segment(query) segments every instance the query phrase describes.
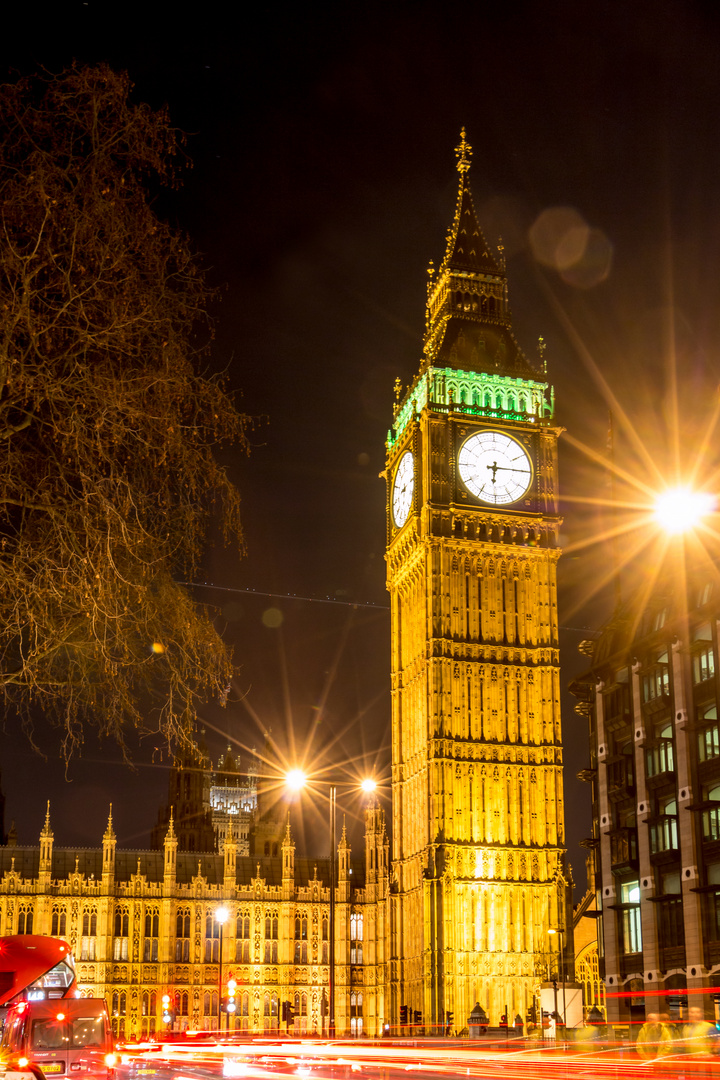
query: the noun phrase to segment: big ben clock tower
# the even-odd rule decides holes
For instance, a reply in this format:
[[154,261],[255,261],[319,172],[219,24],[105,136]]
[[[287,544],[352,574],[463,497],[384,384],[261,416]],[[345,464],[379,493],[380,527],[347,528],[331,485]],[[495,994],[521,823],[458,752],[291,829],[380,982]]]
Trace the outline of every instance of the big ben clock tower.
[[451,1012],[459,1029],[478,1001],[494,1025],[533,1006],[543,958],[553,949],[548,930],[565,930],[563,906],[558,904],[564,843],[556,573],[558,556],[557,437],[543,364],[531,365],[513,337],[503,254],[489,249],[477,221],[468,181],[471,151],[463,132],[458,149],[459,194],[444,259],[429,281],[424,356],[415,380],[397,404],[387,443],[387,568],[392,620],[392,753],[394,878],[391,974],[393,1022],[398,1025],[402,1005],[421,1014],[424,1029],[440,1033]]

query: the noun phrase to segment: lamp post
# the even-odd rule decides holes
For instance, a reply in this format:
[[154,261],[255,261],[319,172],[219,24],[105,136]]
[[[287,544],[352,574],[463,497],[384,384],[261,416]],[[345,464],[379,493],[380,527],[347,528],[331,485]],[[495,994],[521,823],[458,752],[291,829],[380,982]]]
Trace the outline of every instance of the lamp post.
[[[550,928],[547,933],[552,936],[559,935],[560,939],[560,952],[562,968],[563,1009],[563,1025],[566,1033],[567,1027],[566,1007],[565,966],[565,939],[564,930],[560,929]],[[555,1010],[557,1015],[557,992],[555,998]],[[556,1029],[556,1039],[557,1037],[557,1027]]]
[[703,519],[715,510],[717,503],[716,497],[705,492],[697,491],[688,488],[681,487],[667,490],[656,497],[653,512],[656,522],[665,533],[671,535],[678,535],[689,531],[700,525]]
[[223,930],[224,924],[229,920],[229,912],[226,907],[220,906],[215,912],[214,918],[219,927],[219,962],[218,1003],[218,1032],[222,1031],[222,981],[223,959]]
[[[313,784],[326,783],[329,788],[330,874],[329,909],[329,952],[328,997],[329,1012],[328,1035],[330,1039],[334,1039],[336,1034],[335,1017],[335,917],[336,895],[336,805],[337,785],[333,782],[313,781]],[[293,769],[287,773],[285,779],[291,790],[298,792],[307,784],[308,778],[301,769]],[[361,790],[367,794],[374,792],[377,786],[376,781],[371,778],[364,778],[360,785]],[[355,785],[346,785],[351,788]]]
[[336,839],[336,786],[332,783],[329,794],[330,832],[330,884],[329,907],[329,970],[328,985],[329,1007],[329,1038],[334,1039],[336,1034],[335,1021],[335,913],[336,891],[336,857],[335,853]]

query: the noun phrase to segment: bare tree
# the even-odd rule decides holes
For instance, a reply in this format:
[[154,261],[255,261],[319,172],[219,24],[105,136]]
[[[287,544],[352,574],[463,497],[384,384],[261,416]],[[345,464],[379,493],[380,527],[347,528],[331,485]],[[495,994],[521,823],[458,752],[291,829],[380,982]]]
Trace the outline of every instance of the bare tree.
[[165,111],[131,103],[129,77],[101,66],[39,76],[0,87],[0,522],[0,680],[8,704],[18,709],[30,729],[38,708],[60,726],[66,755],[81,744],[87,724],[121,739],[127,724],[159,728],[173,742],[188,736],[199,701],[223,691],[231,674],[230,658],[209,617],[177,582],[197,567],[213,512],[221,521],[225,538],[240,543],[239,496],[214,455],[219,441],[233,440],[246,450],[246,419],[238,413],[219,382],[198,366],[211,335],[207,309],[210,292],[186,238],[159,218],[150,205],[147,184],[172,183],[182,144]]

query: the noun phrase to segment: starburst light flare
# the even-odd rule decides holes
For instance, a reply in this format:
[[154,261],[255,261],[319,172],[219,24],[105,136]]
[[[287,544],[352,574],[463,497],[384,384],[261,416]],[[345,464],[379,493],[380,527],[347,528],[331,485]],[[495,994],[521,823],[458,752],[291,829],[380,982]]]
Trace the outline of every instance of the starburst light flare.
[[300,769],[295,768],[287,772],[285,779],[289,788],[294,791],[300,791],[305,785],[307,781],[307,778],[304,772]]
[[703,518],[715,510],[717,501],[715,496],[687,488],[680,487],[665,491],[656,499],[654,513],[655,520],[667,534],[676,535],[690,531],[700,524]]

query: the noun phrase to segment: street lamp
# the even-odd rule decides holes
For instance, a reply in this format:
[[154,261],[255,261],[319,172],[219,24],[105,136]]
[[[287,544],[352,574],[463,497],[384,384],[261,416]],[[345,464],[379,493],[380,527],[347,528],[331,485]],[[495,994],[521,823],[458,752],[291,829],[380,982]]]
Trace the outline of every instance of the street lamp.
[[285,779],[288,786],[292,791],[298,792],[304,787],[307,782],[307,776],[301,769],[297,768],[291,770],[286,774]]
[[703,518],[715,510],[717,500],[713,495],[683,487],[666,490],[656,497],[654,509],[654,516],[656,521],[667,534],[679,534],[689,531],[701,523]]
[[[566,1007],[565,966],[565,937],[563,929],[548,928],[548,934],[552,936],[559,935],[560,939],[560,950],[562,969],[563,1005],[563,1025],[566,1033],[567,1029]],[[557,1017],[557,991],[555,991],[555,1012]],[[556,1039],[557,1037],[557,1027],[556,1029]]]
[[228,921],[230,914],[227,908],[222,906],[215,910],[214,918],[219,927],[219,980],[218,987],[219,991],[218,1000],[218,1033],[222,1028],[222,980],[223,958],[223,926]]
[[[336,893],[336,802],[337,784],[330,782],[312,780],[312,784],[323,783],[329,787],[330,872],[329,915],[329,975],[328,979],[329,1017],[328,1035],[330,1039],[335,1039],[335,915]],[[299,792],[308,783],[308,776],[300,769],[296,768],[286,772],[285,781],[292,791]],[[376,781],[371,778],[364,778],[360,784],[361,790],[367,794],[374,792],[377,786]]]

